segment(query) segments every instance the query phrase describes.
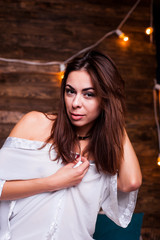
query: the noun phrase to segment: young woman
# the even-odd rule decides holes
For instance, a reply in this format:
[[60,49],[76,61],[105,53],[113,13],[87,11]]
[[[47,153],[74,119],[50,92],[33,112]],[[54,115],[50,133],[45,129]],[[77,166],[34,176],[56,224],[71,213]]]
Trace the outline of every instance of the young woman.
[[125,129],[124,114],[124,83],[110,58],[98,52],[92,51],[79,58],[75,59],[67,66],[61,87],[60,107],[57,116],[49,115],[38,112],[30,112],[23,117],[14,128],[5,142],[0,152],[0,177],[1,181],[0,216],[0,239],[23,240],[43,240],[47,239],[68,240],[89,240],[93,238],[98,211],[101,207],[106,215],[121,227],[126,227],[130,221],[135,207],[137,191],[141,184],[142,178],[138,161]]

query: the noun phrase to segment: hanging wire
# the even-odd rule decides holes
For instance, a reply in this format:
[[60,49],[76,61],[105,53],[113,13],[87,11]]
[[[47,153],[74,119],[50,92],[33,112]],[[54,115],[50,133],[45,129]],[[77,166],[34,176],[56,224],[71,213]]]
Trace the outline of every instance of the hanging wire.
[[[158,136],[158,141],[159,155],[160,153],[160,122],[159,120],[160,116],[158,116],[157,109],[159,110],[159,115],[160,113],[160,85],[156,82],[154,87],[153,90],[153,96],[154,108],[154,112],[155,120],[157,128]],[[158,101],[158,105],[157,107],[157,103]],[[158,94],[158,98],[157,96]]]
[[104,39],[116,32],[116,30],[112,30],[114,31],[111,31],[107,33],[100,39],[95,43],[88,47],[83,49],[77,53],[73,55],[73,56],[69,58],[65,61],[62,63],[66,64],[73,59],[81,54],[90,50],[94,48],[100,44]]
[[[150,7],[150,27],[153,28],[153,0],[151,0]],[[151,33],[150,36],[150,42],[153,43],[153,33]]]
[[127,14],[118,26],[117,29],[123,28],[122,27],[127,20],[131,14],[135,9],[140,2],[142,0],[137,0],[136,2]]
[[38,65],[42,66],[51,65],[59,65],[63,63],[63,62],[58,61],[46,62],[39,62],[29,61],[16,59],[12,59],[4,58],[0,57],[0,61],[6,62],[10,62],[19,63],[31,65]]
[[64,69],[64,65],[66,64],[74,58],[85,52],[90,50],[94,48],[99,45],[102,41],[111,35],[117,32],[115,31],[119,29],[124,25],[124,24],[127,20],[131,14],[137,6],[141,0],[138,0],[133,6],[130,10],[125,17],[118,26],[116,30],[111,30],[113,31],[108,32],[101,38],[96,42],[88,47],[85,48],[81,50],[72,56],[67,59],[68,60],[62,61],[56,61],[46,62],[30,61],[15,59],[9,59],[0,57],[0,61],[7,62],[12,62],[25,64],[32,65],[46,66],[49,65],[59,65],[61,72],[61,69]]

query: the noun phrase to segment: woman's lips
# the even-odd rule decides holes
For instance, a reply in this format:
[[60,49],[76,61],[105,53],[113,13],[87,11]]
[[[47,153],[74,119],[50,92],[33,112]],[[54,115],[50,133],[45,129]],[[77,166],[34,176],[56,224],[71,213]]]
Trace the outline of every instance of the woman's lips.
[[70,113],[72,119],[75,120],[81,120],[82,119],[84,115],[78,114]]

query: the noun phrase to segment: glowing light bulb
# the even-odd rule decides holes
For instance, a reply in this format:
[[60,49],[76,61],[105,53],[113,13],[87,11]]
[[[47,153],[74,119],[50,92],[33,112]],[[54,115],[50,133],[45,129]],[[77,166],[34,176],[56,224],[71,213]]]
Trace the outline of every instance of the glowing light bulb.
[[126,42],[127,41],[129,40],[129,37],[124,34],[121,30],[117,29],[116,32],[120,39],[121,39]]
[[59,67],[60,67],[59,77],[61,82],[64,77],[65,66],[62,62],[62,65],[61,63]]
[[160,166],[160,155],[159,153],[157,160],[157,165]]
[[125,36],[123,32],[121,32],[121,35],[120,33],[119,38],[123,39],[124,37]]
[[60,75],[61,81],[64,77],[64,72],[61,72]]
[[152,27],[148,27],[145,32],[148,36],[149,35],[153,32],[153,28]]
[[129,40],[129,37],[128,36],[124,36],[123,39],[125,42]]

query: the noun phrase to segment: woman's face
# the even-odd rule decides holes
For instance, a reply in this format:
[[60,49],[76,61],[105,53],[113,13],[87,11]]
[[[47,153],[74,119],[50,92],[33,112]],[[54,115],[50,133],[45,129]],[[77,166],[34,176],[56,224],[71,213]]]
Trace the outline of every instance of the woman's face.
[[84,70],[80,70],[78,71],[74,71],[69,74],[66,82],[65,93],[65,100],[66,110],[69,118],[72,124],[76,127],[77,127],[77,134],[84,136],[91,128],[95,120],[99,115],[101,110],[100,105],[101,99],[96,94],[90,75]]

